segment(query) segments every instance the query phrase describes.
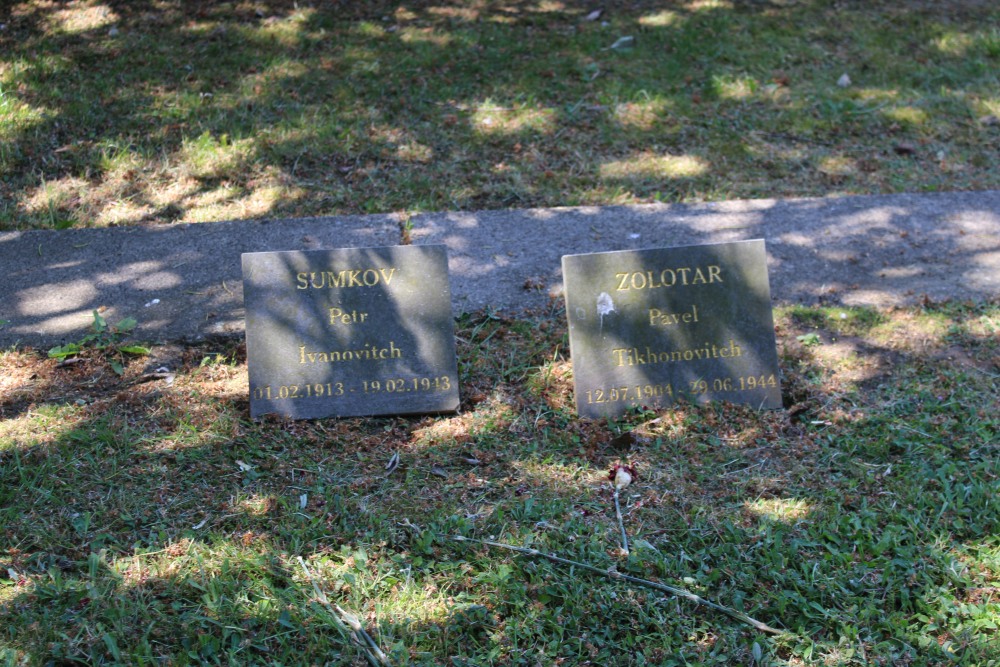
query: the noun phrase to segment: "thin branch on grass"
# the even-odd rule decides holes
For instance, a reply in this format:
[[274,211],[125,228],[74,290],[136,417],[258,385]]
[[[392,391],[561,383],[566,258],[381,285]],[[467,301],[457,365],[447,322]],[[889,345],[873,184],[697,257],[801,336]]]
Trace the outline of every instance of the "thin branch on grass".
[[391,662],[368,632],[364,629],[357,616],[343,609],[337,603],[332,603],[319,586],[315,578],[308,568],[303,558],[299,556],[298,561],[311,583],[319,601],[324,605],[334,610],[336,614],[333,618],[339,630],[350,637],[364,652],[366,658],[373,667],[391,667]]
[[491,547],[501,548],[530,556],[543,558],[556,563],[576,567],[605,577],[612,580],[618,579],[673,595],[720,612],[737,620],[747,624],[762,632],[774,635],[783,635],[784,631],[774,628],[732,608],[710,601],[684,589],[648,580],[611,570],[606,570],[581,562],[542,552],[536,549],[460,536],[452,536],[455,541],[476,543]]

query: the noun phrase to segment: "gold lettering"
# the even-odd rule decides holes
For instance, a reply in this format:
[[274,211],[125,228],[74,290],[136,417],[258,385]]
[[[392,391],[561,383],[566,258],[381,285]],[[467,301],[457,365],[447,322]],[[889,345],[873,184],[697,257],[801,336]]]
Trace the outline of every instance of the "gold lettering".
[[677,350],[656,351],[647,346],[643,352],[636,348],[615,348],[611,351],[615,366],[630,366],[725,358],[742,356],[742,349],[736,344],[734,339],[729,339],[727,347],[720,347],[714,344],[704,343],[699,347]]
[[368,313],[364,312],[360,312],[353,310],[349,312],[345,312],[339,308],[329,308],[329,323],[332,325],[343,324],[347,325],[359,323],[364,323],[367,319]]
[[295,274],[296,289],[326,289],[356,287],[373,287],[383,283],[389,286],[398,268],[373,267],[369,268],[348,269],[336,271],[302,272]]
[[671,326],[669,325],[696,323],[699,321],[696,305],[692,304],[690,312],[678,313],[666,313],[658,309],[653,308],[648,310],[650,326]]
[[324,351],[308,351],[304,345],[299,345],[299,364],[330,363],[356,361],[370,361],[388,359],[397,359],[402,358],[403,354],[401,349],[395,346],[394,341],[390,341],[388,347],[379,347],[370,343],[365,343],[363,347],[359,349]]
[[652,289],[675,286],[679,284],[684,286],[724,282],[721,273],[721,267],[717,265],[708,265],[701,267],[681,267],[667,268],[657,271],[649,270],[645,271],[621,272],[614,274],[617,284],[616,291],[622,291]]

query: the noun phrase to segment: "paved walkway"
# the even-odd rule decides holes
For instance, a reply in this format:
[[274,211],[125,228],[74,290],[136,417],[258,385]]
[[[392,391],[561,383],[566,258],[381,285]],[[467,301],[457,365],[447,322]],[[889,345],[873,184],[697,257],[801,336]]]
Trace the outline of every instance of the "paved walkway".
[[[444,243],[448,249],[455,314],[485,308],[514,312],[544,307],[561,295],[561,255],[637,248],[672,246],[757,238],[766,238],[772,295],[775,302],[892,306],[928,299],[984,300],[1000,297],[1000,191],[980,192],[848,197],[821,199],[731,201],[705,204],[575,208],[423,214],[412,217],[411,239],[416,244]],[[140,321],[137,338],[153,342],[196,339],[244,332],[240,253],[250,252],[400,244],[402,236],[400,219],[388,215],[56,231],[0,232],[0,347],[14,344],[44,346],[77,339],[88,330],[93,309],[103,307],[111,322],[131,315]]]

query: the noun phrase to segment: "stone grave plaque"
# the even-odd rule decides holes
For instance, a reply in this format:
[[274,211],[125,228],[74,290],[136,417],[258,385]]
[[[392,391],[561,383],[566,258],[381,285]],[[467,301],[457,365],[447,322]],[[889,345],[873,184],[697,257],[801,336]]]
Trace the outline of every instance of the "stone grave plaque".
[[446,252],[444,245],[412,246],[248,253],[242,255],[251,417],[274,413],[297,419],[394,414],[437,413],[457,410],[459,402],[457,369]]
[[598,418],[619,416],[638,405],[656,409],[681,401],[696,403],[721,400],[752,405],[757,408],[779,408],[782,404],[764,240],[752,240],[705,245],[563,256],[562,260],[577,411],[581,417]]

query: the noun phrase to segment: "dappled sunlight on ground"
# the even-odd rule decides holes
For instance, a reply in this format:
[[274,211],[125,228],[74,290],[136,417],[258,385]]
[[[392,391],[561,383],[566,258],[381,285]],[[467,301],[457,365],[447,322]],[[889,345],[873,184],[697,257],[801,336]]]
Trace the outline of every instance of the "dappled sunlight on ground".
[[581,490],[581,485],[594,490],[608,483],[607,471],[590,469],[574,464],[564,464],[543,458],[542,460],[529,460],[511,461],[510,466],[517,474],[519,479],[535,493],[540,492],[560,495],[566,493],[570,489]]
[[[270,495],[253,494],[241,497],[234,497],[233,502],[230,503],[230,509],[236,512],[240,512],[252,517],[265,517],[272,514],[275,510],[276,504],[275,498]],[[247,464],[243,464],[248,468],[243,472],[252,472],[252,468]],[[300,504],[308,504],[308,497],[306,497],[305,502]]]
[[[239,345],[182,349],[176,379],[143,378],[139,361],[117,376],[96,356],[62,369],[32,351],[1,355],[3,427],[44,432],[47,424],[74,423],[72,430],[35,439],[45,449],[16,439],[0,447],[5,533],[15,548],[0,552],[0,611],[15,630],[15,651],[53,651],[60,632],[75,639],[63,649],[75,655],[111,655],[107,639],[69,631],[96,627],[137,656],[141,640],[177,656],[191,637],[252,656],[357,654],[332,628],[320,591],[359,616],[385,648],[443,660],[454,655],[517,657],[520,639],[558,641],[582,656],[632,640],[651,662],[677,649],[698,660],[721,650],[750,663],[747,628],[681,601],[665,603],[624,584],[481,546],[456,547],[450,534],[521,544],[605,568],[684,587],[783,627],[817,625],[773,640],[754,637],[762,652],[790,663],[806,649],[818,660],[846,655],[842,637],[864,619],[887,638],[917,636],[925,650],[967,636],[958,624],[984,621],[995,612],[996,550],[985,533],[997,522],[988,501],[994,490],[992,384],[1000,324],[995,306],[898,310],[794,307],[777,313],[788,410],[761,412],[734,405],[681,406],[607,422],[575,419],[569,401],[570,363],[559,356],[565,326],[472,315],[459,319],[463,411],[455,415],[295,421],[274,417],[255,422],[247,417],[245,353]],[[621,494],[623,521],[634,550],[621,553],[608,470],[619,461],[635,465],[636,478]],[[876,656],[897,655],[883,642],[857,637],[851,643]],[[855,606],[847,610],[828,602],[832,585]],[[990,656],[987,648],[969,643],[963,655]],[[864,369],[865,378],[836,379]],[[50,404],[27,410],[27,399]],[[865,364],[882,358],[876,374]]]
[[46,182],[34,189],[32,194],[26,198],[24,205],[27,212],[43,217],[48,217],[51,225],[58,228],[60,221],[60,209],[80,209],[89,185],[84,179],[69,176],[53,181]]
[[195,179],[204,180],[224,178],[242,170],[253,154],[254,139],[246,138],[233,140],[224,134],[220,137],[215,137],[206,132],[196,138],[183,141],[178,157],[181,162],[185,174]]
[[452,35],[432,27],[423,28],[411,27],[405,27],[400,32],[400,39],[405,43],[428,43],[440,48],[446,47],[454,40]]
[[[864,45],[857,57],[828,58],[831,10],[789,2],[763,8],[718,0],[675,1],[667,10],[609,5],[599,16],[578,2],[446,3],[402,7],[360,4],[336,12],[281,2],[182,10],[172,5],[32,1],[20,2],[0,40],[10,42],[15,56],[0,62],[0,170],[10,175],[0,216],[3,228],[56,228],[395,211],[694,201],[748,197],[995,187],[988,146],[1000,107],[987,72],[998,51],[996,34],[964,15],[946,23],[928,8],[927,26],[893,8],[852,8],[837,17]],[[904,51],[910,56],[874,82],[861,57],[893,57]],[[846,87],[835,83],[846,70],[854,81]],[[771,54],[803,53],[791,63]],[[869,25],[893,26],[876,34]]]
[[790,498],[773,498],[769,499],[760,499],[748,502],[744,504],[746,511],[753,515],[762,519],[791,523],[798,520],[807,519],[814,510],[813,504],[805,500]]
[[[371,606],[359,610],[370,624],[389,621],[403,624],[444,621],[454,603],[446,581],[425,581],[421,583],[414,581],[411,564],[402,559],[395,568],[387,569],[368,563],[366,552],[343,552],[320,555],[306,561],[319,586],[335,597],[342,596],[344,591],[351,588],[347,581],[369,579],[364,585],[373,599]],[[305,590],[311,591],[313,585],[296,563],[290,563],[299,572],[295,575]]]
[[892,108],[886,109],[882,111],[886,118],[894,122],[914,127],[925,125],[928,121],[930,117],[927,112],[910,105],[903,105]]
[[657,28],[658,27],[668,27],[673,25],[681,20],[680,14],[674,11],[668,10],[661,10],[661,11],[641,16],[638,21],[640,25]]
[[37,392],[39,379],[35,367],[37,359],[33,353],[15,350],[0,351],[0,396],[9,400],[21,394],[27,395]]
[[718,75],[712,78],[712,87],[713,91],[719,98],[729,100],[745,100],[749,99],[755,95],[759,86],[756,79],[747,75]]
[[616,104],[612,112],[612,116],[622,127],[639,131],[651,131],[659,124],[668,120],[670,104],[666,99],[653,99],[648,101],[620,103]]
[[80,425],[86,423],[89,417],[87,411],[71,405],[41,405],[27,409],[19,415],[0,420],[0,453],[16,448],[26,450],[37,448],[40,452],[47,446],[57,442]]
[[559,411],[571,411],[575,410],[573,393],[572,362],[564,358],[544,364],[528,376],[528,385],[542,397],[551,409]]
[[551,109],[523,107],[515,108],[502,108],[489,101],[472,111],[472,120],[478,132],[486,136],[495,135],[517,135],[534,132],[541,133],[552,133],[556,126],[556,113]]
[[494,393],[467,412],[454,416],[447,416],[437,419],[427,426],[414,430],[414,444],[419,447],[451,442],[457,444],[466,443],[478,437],[488,437],[507,430],[518,415],[510,403],[510,399],[501,393]]
[[[49,17],[51,29],[71,34],[97,30],[103,28],[108,28],[120,20],[120,16],[107,4],[88,2],[81,0],[74,0],[67,3],[60,3],[63,7],[51,13]],[[55,3],[47,3],[53,6],[60,6]]]
[[693,155],[657,155],[647,152],[636,155],[628,160],[619,160],[607,162],[600,166],[600,174],[603,179],[630,179],[634,178],[651,179],[678,179],[691,178],[704,175],[710,171],[710,165],[704,158]]

